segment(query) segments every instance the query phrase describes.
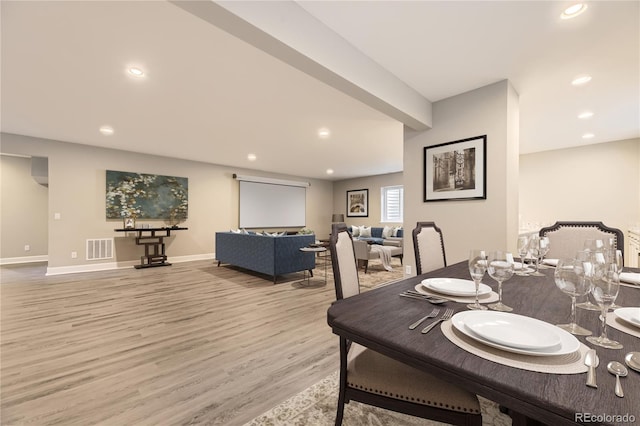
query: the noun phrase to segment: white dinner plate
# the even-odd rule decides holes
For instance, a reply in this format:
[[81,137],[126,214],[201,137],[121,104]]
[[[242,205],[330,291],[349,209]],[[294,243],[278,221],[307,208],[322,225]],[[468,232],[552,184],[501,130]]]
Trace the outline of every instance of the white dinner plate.
[[550,324],[533,318],[515,314],[502,312],[485,311],[468,317],[464,325],[481,337],[485,339],[505,346],[522,349],[532,349],[536,350],[549,348],[560,344],[560,336],[554,331],[558,328]]
[[627,307],[625,308],[619,308],[614,310],[615,315],[620,318],[632,325],[636,327],[640,328],[640,307]]
[[[475,296],[475,284],[473,281],[453,278],[430,278],[422,281],[422,285],[429,290],[448,295],[457,296]],[[487,285],[480,282],[478,294],[479,296],[487,294],[493,290]]]
[[572,354],[580,348],[580,343],[575,336],[559,328],[555,330],[558,334],[560,338],[560,344],[553,347],[542,349],[523,349],[506,346],[487,340],[476,334],[465,325],[465,321],[470,317],[481,311],[463,311],[454,315],[452,319],[452,325],[459,331],[471,338],[485,345],[509,352],[526,355],[537,356],[554,356]]

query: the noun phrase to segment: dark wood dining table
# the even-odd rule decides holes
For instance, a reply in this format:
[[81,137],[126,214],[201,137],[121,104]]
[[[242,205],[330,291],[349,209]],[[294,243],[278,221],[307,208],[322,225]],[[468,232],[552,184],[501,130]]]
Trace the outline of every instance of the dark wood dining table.
[[[614,394],[615,377],[606,370],[607,363],[614,360],[623,363],[625,354],[631,351],[640,351],[640,339],[608,326],[608,336],[622,343],[625,347],[620,350],[612,350],[592,345],[580,336],[579,341],[595,349],[600,360],[596,373],[598,389],[586,386],[586,374],[558,374],[540,373],[511,367],[487,360],[460,348],[447,339],[438,327],[426,334],[420,334],[420,328],[411,331],[407,327],[434,307],[426,301],[400,297],[399,293],[413,288],[425,278],[442,277],[470,279],[466,260],[419,276],[407,278],[333,303],[328,312],[328,322],[334,333],[419,369],[436,375],[497,403],[509,410],[515,424],[546,424],[550,425],[591,424],[640,424],[640,373],[629,369],[628,377],[620,379],[626,396],[621,399]],[[553,276],[554,268],[540,269],[544,276],[514,276],[503,284],[503,302],[512,308],[514,313],[539,319],[554,324],[569,322],[570,298],[557,288]],[[577,309],[577,322],[598,336],[600,332],[599,312]],[[640,306],[640,288],[622,286],[616,303],[621,306]],[[449,301],[439,307],[452,308],[457,312],[467,310],[466,305]],[[481,281],[497,291],[497,283],[487,276]],[[640,269],[625,268],[625,271],[640,272]]]

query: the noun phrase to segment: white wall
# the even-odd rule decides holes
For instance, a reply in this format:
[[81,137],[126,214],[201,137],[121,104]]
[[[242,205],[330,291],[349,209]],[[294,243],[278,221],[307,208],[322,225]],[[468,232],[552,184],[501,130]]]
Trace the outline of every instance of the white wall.
[[[1,205],[0,212],[0,260],[4,263],[45,260],[48,248],[47,235],[47,220],[48,188],[39,184],[31,177],[31,159],[27,157],[16,157],[1,155],[0,160],[1,177],[0,182]],[[25,251],[25,245],[29,245],[31,250]]]
[[[48,157],[49,161],[48,252],[50,273],[54,273],[95,268],[96,263],[84,259],[86,239],[116,237],[116,260],[120,265],[139,261],[143,248],[135,245],[132,238],[114,232],[114,228],[122,228],[120,220],[106,220],[105,215],[105,191],[106,169],[185,177],[189,178],[189,218],[181,226],[187,226],[190,230],[177,232],[168,240],[167,253],[171,261],[205,258],[212,258],[215,251],[214,242],[216,231],[224,231],[238,227],[238,182],[232,178],[233,173],[299,180],[301,177],[271,174],[249,170],[129,152],[98,148],[82,145],[2,133],[2,151],[8,153]],[[333,207],[332,183],[328,181],[304,179],[312,183],[307,192],[307,227],[320,229],[329,226]],[[72,250],[78,253],[78,259],[71,259]],[[61,219],[55,221],[53,213],[60,213]]]
[[[518,106],[517,95],[508,81],[504,81],[434,103],[433,108],[433,129],[424,132],[411,134],[404,144],[404,172],[405,210],[404,225],[407,235],[418,221],[434,221],[443,231],[448,265],[467,259],[469,250],[474,248],[515,250],[518,228]],[[423,147],[430,146],[481,135],[487,135],[487,200],[423,202]],[[405,265],[412,265],[412,274],[415,274],[415,260],[412,244],[404,243]]]
[[523,227],[528,224],[549,225],[559,221],[602,221],[605,225],[621,229],[625,234],[630,227],[640,228],[640,138],[523,155],[520,158],[520,220]]

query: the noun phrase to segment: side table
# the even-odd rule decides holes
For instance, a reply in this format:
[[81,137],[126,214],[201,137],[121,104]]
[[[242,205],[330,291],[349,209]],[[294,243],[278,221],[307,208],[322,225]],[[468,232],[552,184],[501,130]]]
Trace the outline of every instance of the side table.
[[[299,249],[300,251],[308,253],[319,253],[326,252],[328,248],[324,247],[313,246],[311,247],[303,247]],[[325,286],[327,283],[327,261],[326,256],[325,254],[324,265],[324,276]],[[310,281],[310,273],[308,276],[306,271],[305,269],[305,273],[307,284],[308,285]]]
[[[135,240],[136,245],[140,245],[145,247],[145,255],[141,257],[140,264],[134,266],[136,269],[162,266],[170,266],[171,264],[166,261],[167,259],[165,248],[164,237],[171,237],[171,231],[182,230],[189,229],[185,227],[164,227],[160,228],[139,228],[115,229],[116,232],[137,232]],[[148,232],[148,236],[143,234]],[[157,231],[161,234],[156,234]],[[150,251],[151,247],[154,250]]]

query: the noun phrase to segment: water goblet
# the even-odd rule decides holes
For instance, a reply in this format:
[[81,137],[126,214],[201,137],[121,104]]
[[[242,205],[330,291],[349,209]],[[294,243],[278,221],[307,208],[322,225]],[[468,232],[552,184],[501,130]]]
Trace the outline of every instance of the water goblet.
[[[576,253],[575,259],[580,262],[584,266],[581,270],[581,278],[590,284],[594,268],[595,260],[595,252],[588,250],[584,250]],[[576,303],[576,307],[587,310],[591,310],[600,311],[600,307],[593,303],[588,299],[584,302]]]
[[[549,237],[545,236],[540,236],[540,262],[543,262],[542,261],[550,249],[550,241]],[[543,263],[539,265],[539,269],[547,269],[552,267],[548,266],[547,266]]]
[[622,349],[623,345],[616,341],[611,340],[607,337],[606,330],[606,319],[608,310],[615,300],[618,294],[620,285],[619,282],[619,276],[616,265],[608,263],[603,265],[597,264],[594,269],[591,282],[590,291],[591,296],[601,308],[601,333],[599,337],[590,336],[585,339],[593,344],[610,349]]
[[[622,251],[616,249],[615,245],[609,247],[604,250],[605,257],[605,261],[611,264],[615,264],[617,269],[618,274],[622,274],[623,264],[623,258]],[[614,310],[621,307],[614,302],[609,309]],[[607,243],[605,239],[605,247]]]
[[527,254],[529,250],[529,237],[526,235],[519,235],[517,243],[517,248],[520,258],[521,267],[515,273],[520,276],[528,276],[527,267],[526,269],[525,261]]
[[556,285],[562,292],[570,296],[571,300],[571,310],[569,323],[565,324],[557,324],[558,327],[575,335],[588,336],[592,334],[591,331],[577,325],[576,320],[576,297],[586,295],[590,290],[590,283],[583,278],[584,273],[583,269],[584,265],[581,261],[574,259],[559,259],[554,273],[554,277]]
[[545,275],[539,272],[539,260],[542,255],[544,249],[543,247],[544,243],[541,239],[541,237],[537,235],[533,235],[530,239],[529,244],[529,251],[534,258],[535,262],[535,269],[533,273],[530,273],[530,276],[543,276]]
[[513,258],[511,254],[501,251],[493,251],[489,253],[487,260],[487,271],[492,278],[498,282],[498,293],[499,299],[497,303],[491,304],[490,303],[489,308],[498,311],[509,312],[513,310],[512,308],[502,303],[502,283],[512,277],[514,270]]
[[484,250],[471,250],[469,256],[468,265],[470,274],[475,284],[475,303],[467,305],[467,308],[474,310],[487,310],[486,306],[480,304],[478,299],[479,285],[487,269],[487,259]]

